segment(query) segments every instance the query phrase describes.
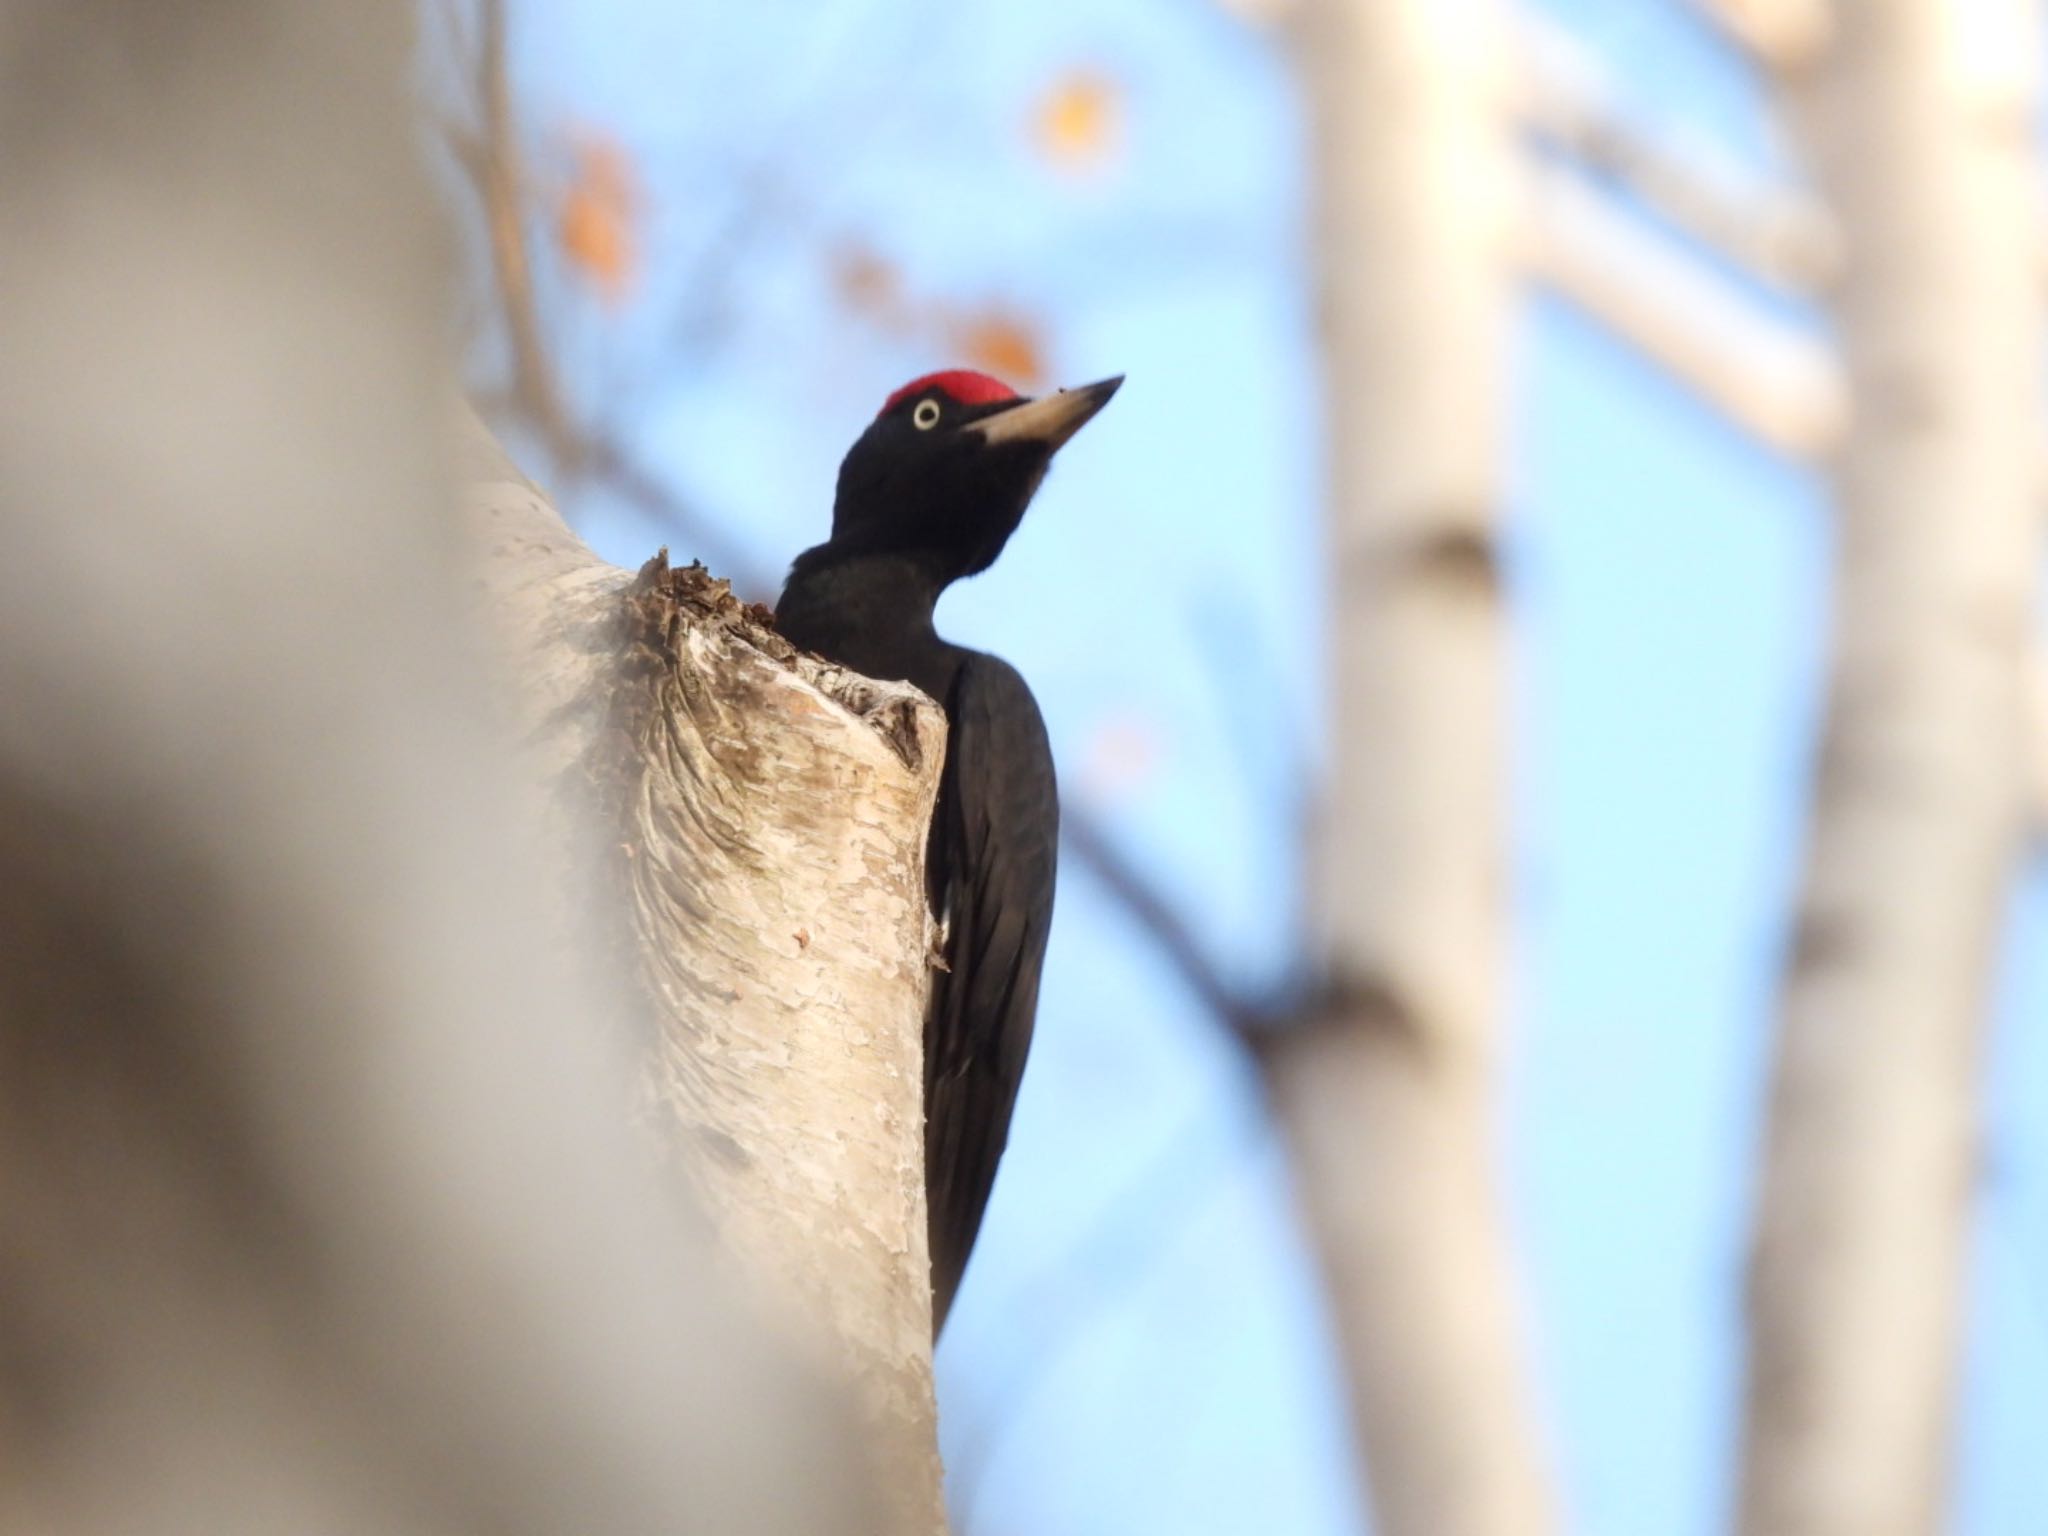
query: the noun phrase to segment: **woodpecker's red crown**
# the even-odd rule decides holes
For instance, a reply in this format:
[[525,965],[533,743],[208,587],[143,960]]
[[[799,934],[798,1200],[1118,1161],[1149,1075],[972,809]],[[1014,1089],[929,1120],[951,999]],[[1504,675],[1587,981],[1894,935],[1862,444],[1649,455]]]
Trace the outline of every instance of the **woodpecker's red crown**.
[[910,381],[889,395],[878,414],[885,414],[905,399],[936,389],[956,403],[963,405],[988,404],[1021,398],[1014,389],[990,375],[967,369],[953,369],[931,373]]

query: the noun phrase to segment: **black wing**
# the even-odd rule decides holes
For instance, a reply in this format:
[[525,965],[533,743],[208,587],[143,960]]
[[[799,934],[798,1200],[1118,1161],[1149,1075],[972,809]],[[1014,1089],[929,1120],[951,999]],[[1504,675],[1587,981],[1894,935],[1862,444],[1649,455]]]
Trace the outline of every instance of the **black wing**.
[[943,1324],[979,1228],[1004,1145],[1031,1037],[1053,899],[1058,826],[1056,782],[1047,736],[1036,704],[1019,673],[997,658],[973,653],[960,669],[951,690],[947,757],[928,850],[928,882],[935,910],[946,924],[945,971],[936,972],[925,1030],[926,1165],[935,1329]]

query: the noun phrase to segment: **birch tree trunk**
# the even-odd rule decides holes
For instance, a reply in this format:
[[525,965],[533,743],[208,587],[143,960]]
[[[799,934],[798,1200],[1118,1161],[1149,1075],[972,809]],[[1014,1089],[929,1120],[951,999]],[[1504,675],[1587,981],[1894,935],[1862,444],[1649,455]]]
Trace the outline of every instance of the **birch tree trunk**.
[[1503,619],[1495,543],[1508,315],[1510,179],[1498,15],[1487,0],[1314,0],[1302,14],[1302,60],[1313,101],[1329,442],[1332,778],[1317,841],[1319,944],[1330,991],[1320,1016],[1274,1040],[1267,1062],[1273,1101],[1294,1149],[1300,1199],[1326,1264],[1378,1530],[1385,1536],[1500,1536],[1550,1531],[1553,1519],[1524,1369],[1495,1161],[1494,1054],[1504,958]]
[[[940,1529],[931,1418],[915,1057],[925,941],[917,857],[939,749],[931,706],[791,661],[710,583],[655,567],[636,579],[594,563],[528,489],[488,461],[464,538],[446,465],[447,313],[433,208],[415,168],[403,7],[27,0],[0,13],[6,283],[0,285],[0,499],[9,529],[0,592],[0,1532],[919,1532]],[[703,1198],[690,1198],[630,1136],[629,1061],[641,1063],[643,1121]],[[516,665],[495,665],[469,610],[479,603]]]
[[[924,838],[944,756],[944,714],[921,694],[803,657],[700,568],[673,570],[658,556],[635,576],[596,559],[474,421],[467,423],[469,507],[488,621],[508,659],[527,782],[543,791],[534,815],[569,878],[555,918],[565,935],[585,929],[579,912],[623,910],[622,928],[581,937],[634,981],[643,1033],[630,1044],[641,1066],[641,1118],[664,1165],[710,1214],[733,1273],[761,1295],[764,1316],[816,1364],[857,1384],[898,1531],[944,1528],[931,1369],[932,1320],[922,1158],[922,1029],[931,935],[922,874]],[[604,855],[595,867],[578,855],[586,816],[602,821]]]
[[1798,926],[1787,978],[1755,1241],[1741,1519],[1746,1536],[1920,1536],[1941,1529],[1978,1133],[1980,1044],[1994,949],[2024,821],[2024,678],[2042,541],[2039,476],[2041,301],[2033,108],[2039,46],[2033,6],[2018,0],[1859,0],[1835,6],[1826,46],[1778,80],[1800,145],[1845,234],[1846,265],[1835,303],[1852,403],[1852,433],[1834,471],[1840,516],[1833,667]]

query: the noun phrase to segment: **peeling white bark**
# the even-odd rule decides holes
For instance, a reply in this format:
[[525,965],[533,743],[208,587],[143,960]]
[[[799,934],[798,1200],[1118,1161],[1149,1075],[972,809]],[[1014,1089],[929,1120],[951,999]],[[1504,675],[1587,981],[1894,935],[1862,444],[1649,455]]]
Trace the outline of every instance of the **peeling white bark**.
[[1294,1149],[1300,1199],[1327,1268],[1376,1521],[1384,1536],[1519,1536],[1551,1530],[1554,1521],[1523,1361],[1495,1160],[1494,1046],[1504,962],[1504,641],[1495,542],[1514,214],[1500,14],[1487,0],[1317,0],[1304,8],[1301,56],[1314,108],[1332,511],[1329,534],[1333,774],[1317,838],[1316,939],[1332,990],[1324,1018],[1275,1037],[1267,1061],[1273,1102]]
[[[648,1125],[710,1215],[735,1272],[760,1291],[765,1319],[861,1392],[900,1530],[943,1527],[931,1371],[931,1318],[922,1157],[922,1020],[930,976],[922,845],[944,755],[944,715],[923,695],[802,657],[704,573],[653,562],[636,577],[597,560],[473,422],[468,423],[471,527],[481,549],[487,613],[512,661],[511,701],[547,825],[594,802],[607,830],[600,867],[579,866],[564,890],[623,894],[631,934],[595,938],[638,983],[649,1023],[642,1050]],[[573,860],[573,833],[555,840]]]
[[2042,330],[2032,118],[2039,50],[2032,6],[2012,0],[1859,0],[1834,7],[1831,47],[1779,80],[1801,146],[1845,233],[1846,266],[1835,304],[1854,418],[1835,476],[1841,518],[1833,664],[1797,936],[1785,987],[1752,1274],[1750,1363],[1741,1514],[1745,1536],[1926,1536],[1943,1525],[1961,1310],[1978,1149],[1980,1047],[1990,974],[2024,816],[2025,686],[2042,541],[2038,430]]

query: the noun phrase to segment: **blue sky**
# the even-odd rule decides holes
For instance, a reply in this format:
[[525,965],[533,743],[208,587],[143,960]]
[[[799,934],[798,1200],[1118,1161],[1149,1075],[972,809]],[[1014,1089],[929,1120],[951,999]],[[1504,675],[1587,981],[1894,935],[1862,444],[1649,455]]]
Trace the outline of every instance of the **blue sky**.
[[[638,301],[616,314],[568,293],[557,310],[568,381],[768,572],[824,533],[836,460],[890,387],[951,357],[846,313],[823,254],[853,242],[887,257],[911,292],[958,304],[1000,304],[1041,321],[1058,382],[1130,375],[1113,408],[1073,444],[998,568],[948,597],[941,628],[1016,661],[1043,701],[1067,783],[1182,900],[1206,941],[1247,984],[1275,978],[1290,952],[1301,766],[1318,760],[1318,402],[1304,256],[1302,134],[1285,57],[1207,0],[989,7],[855,0],[756,0],[744,7],[628,0],[515,3],[518,84],[537,129],[595,128],[627,146],[645,184],[647,274]],[[1598,1536],[1701,1536],[1724,1523],[1737,1399],[1743,1226],[1782,930],[1797,865],[1830,547],[1824,486],[1753,445],[1573,310],[1536,298],[1517,337],[1508,539],[1515,632],[1516,955],[1507,1162],[1549,1428],[1576,1529]],[[970,1536],[1167,1532],[1328,1536],[1364,1530],[1325,1321],[1247,1068],[1084,875],[1063,880],[1035,1056],[990,1220],[938,1362],[958,1521]],[[2033,1536],[2048,1505],[2048,946],[2048,881],[2037,866],[2016,908],[2004,970],[1955,1530],[1966,1536]],[[1608,60],[1639,111],[1777,167],[1753,79],[1674,5],[1562,0],[1551,8]],[[1117,83],[1122,148],[1091,175],[1063,173],[1032,146],[1033,104],[1077,69]],[[585,534],[622,564],[681,539],[593,494],[571,503]]]

